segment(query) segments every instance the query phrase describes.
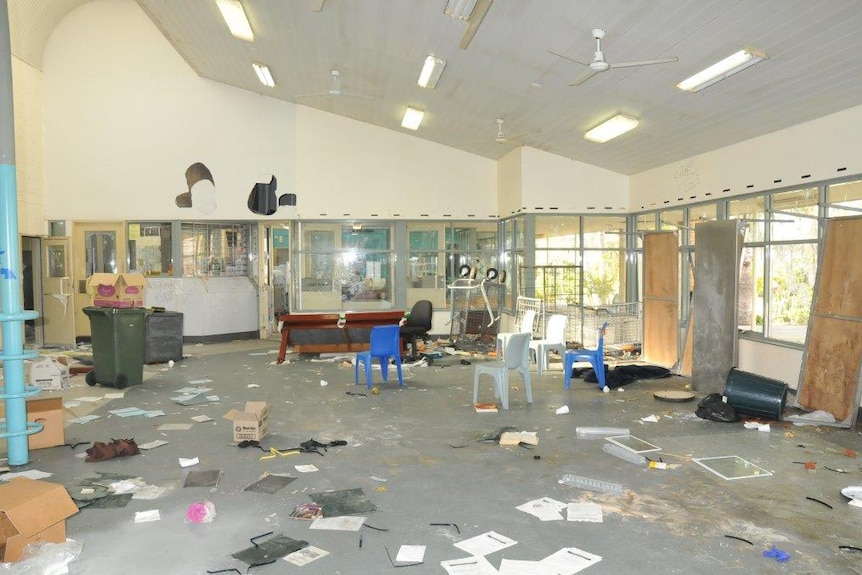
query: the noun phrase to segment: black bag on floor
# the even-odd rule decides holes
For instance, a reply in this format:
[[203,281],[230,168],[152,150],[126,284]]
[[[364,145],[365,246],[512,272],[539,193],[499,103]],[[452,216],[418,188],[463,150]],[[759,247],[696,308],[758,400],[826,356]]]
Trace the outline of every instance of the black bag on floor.
[[721,393],[714,393],[707,396],[699,402],[698,407],[695,412],[698,417],[712,421],[725,422],[735,422],[740,419],[736,409],[732,406],[723,402]]

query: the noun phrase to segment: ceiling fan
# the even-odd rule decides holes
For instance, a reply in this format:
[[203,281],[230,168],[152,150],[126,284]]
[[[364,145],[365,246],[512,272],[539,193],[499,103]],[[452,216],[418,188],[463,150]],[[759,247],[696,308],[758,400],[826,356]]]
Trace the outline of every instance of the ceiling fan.
[[625,62],[606,62],[601,46],[601,41],[606,36],[606,32],[601,29],[592,29],[593,36],[596,41],[596,49],[592,61],[588,62],[566,53],[549,49],[548,52],[560,57],[577,63],[588,68],[583,73],[570,83],[570,86],[578,86],[596,74],[602,72],[615,68],[637,67],[642,66],[669,63],[678,61],[678,57],[673,57]]
[[506,135],[503,127],[504,121],[501,117],[496,119],[497,127],[497,132],[494,138],[466,144],[462,144],[466,146],[493,143],[502,144],[516,144],[513,140],[520,138],[523,135],[509,136]]
[[336,97],[349,97],[365,99],[374,99],[376,96],[345,91],[342,89],[341,78],[341,74],[339,70],[331,70],[330,72],[331,80],[329,89],[325,92],[297,95],[293,98],[323,97],[327,96]]

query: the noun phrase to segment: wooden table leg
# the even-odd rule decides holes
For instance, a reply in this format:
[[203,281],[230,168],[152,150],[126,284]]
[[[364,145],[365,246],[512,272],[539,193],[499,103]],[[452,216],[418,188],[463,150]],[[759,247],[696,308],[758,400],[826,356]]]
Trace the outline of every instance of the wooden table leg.
[[289,334],[289,329],[286,323],[282,325],[281,334],[281,339],[279,351],[277,358],[277,364],[282,364],[285,359],[288,344]]

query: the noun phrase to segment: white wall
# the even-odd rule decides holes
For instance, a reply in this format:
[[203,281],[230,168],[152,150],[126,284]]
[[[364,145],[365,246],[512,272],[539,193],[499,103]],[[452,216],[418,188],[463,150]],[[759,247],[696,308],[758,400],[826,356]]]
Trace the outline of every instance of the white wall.
[[298,213],[302,219],[367,218],[400,219],[487,217],[492,214],[496,198],[496,167],[494,161],[390,130],[298,105],[297,110],[296,149]]
[[518,213],[522,206],[522,184],[522,148],[515,148],[497,161],[497,213],[504,218]]
[[724,197],[798,185],[862,173],[862,105],[779,131],[637,174],[631,177],[631,211],[641,211],[689,203],[719,200]]
[[739,369],[775,379],[787,383],[791,388],[796,389],[802,368],[802,350],[790,348],[785,346],[745,339],[739,339],[738,365]]
[[[93,0],[69,14],[56,28],[47,45],[44,57],[44,83],[46,183],[46,216],[50,219],[110,220],[139,219],[258,219],[247,207],[248,195],[254,183],[274,173],[279,178],[279,191],[295,187],[295,105],[198,78],[134,2]],[[200,160],[211,170],[215,181],[217,207],[212,214],[175,206],[176,195],[188,191],[185,179],[186,167]]]
[[629,177],[624,175],[578,161],[524,146],[521,150],[522,197],[520,205],[526,207],[527,212],[541,212],[546,213],[553,208],[555,213],[590,213],[594,212],[611,213],[627,213],[629,204]]
[[15,144],[15,154],[18,218],[19,233],[23,235],[38,236],[45,234],[47,230],[44,214],[45,203],[44,190],[44,168],[43,145],[42,76],[41,72],[19,59],[12,56]]

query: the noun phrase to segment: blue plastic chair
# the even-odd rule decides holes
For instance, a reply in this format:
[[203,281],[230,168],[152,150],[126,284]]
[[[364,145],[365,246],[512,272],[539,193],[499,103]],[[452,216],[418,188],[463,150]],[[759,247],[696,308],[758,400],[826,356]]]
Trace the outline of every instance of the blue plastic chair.
[[388,358],[393,357],[396,367],[399,386],[403,386],[402,366],[400,352],[400,326],[396,325],[374,326],[370,331],[370,350],[357,353],[355,365],[355,383],[359,385],[359,369],[360,363],[364,364],[366,382],[368,390],[372,388],[372,358],[378,358],[380,362],[383,382],[387,381],[389,363]]
[[598,344],[596,349],[578,349],[568,350],[565,352],[563,364],[564,374],[564,389],[570,389],[571,378],[573,363],[581,361],[589,362],[595,371],[600,390],[605,387],[604,350],[604,346],[603,341],[608,322],[605,322],[599,330]]

